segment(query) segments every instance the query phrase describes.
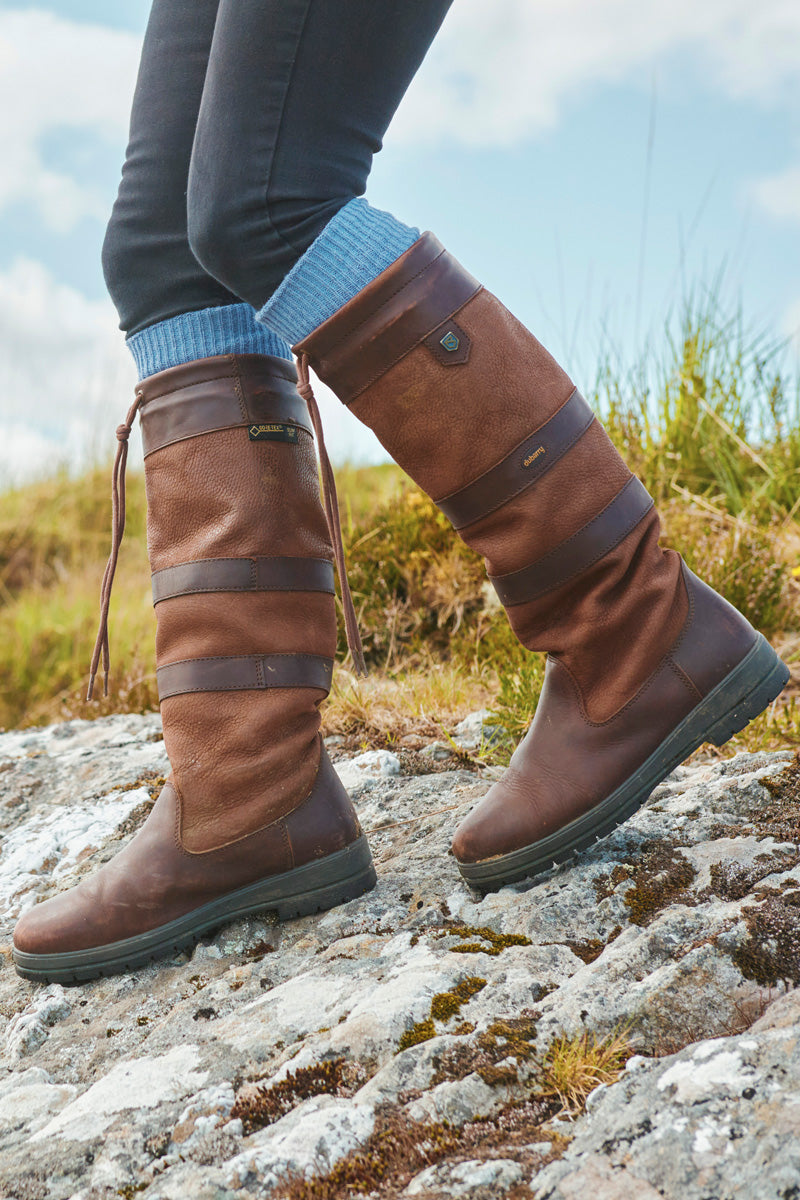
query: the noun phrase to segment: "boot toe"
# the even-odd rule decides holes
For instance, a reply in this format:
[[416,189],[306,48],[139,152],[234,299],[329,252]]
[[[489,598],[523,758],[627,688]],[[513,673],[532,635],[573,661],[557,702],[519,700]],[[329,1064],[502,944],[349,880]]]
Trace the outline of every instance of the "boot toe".
[[70,928],[71,922],[67,921],[58,897],[36,905],[23,914],[17,923],[13,935],[13,948],[20,953],[29,954],[49,954],[72,948],[75,931]]
[[[452,851],[458,863],[471,864],[481,862],[506,854],[533,840],[528,823],[524,818],[528,816],[528,805],[513,805],[508,802],[508,794],[514,782],[510,769],[503,778],[503,790],[496,783],[457,828],[451,844]],[[529,787],[523,790],[529,794]]]

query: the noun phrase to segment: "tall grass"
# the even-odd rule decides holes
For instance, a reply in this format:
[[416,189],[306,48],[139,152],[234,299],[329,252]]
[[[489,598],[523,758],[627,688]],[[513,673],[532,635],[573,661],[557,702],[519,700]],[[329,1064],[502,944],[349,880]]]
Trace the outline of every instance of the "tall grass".
[[[777,644],[790,662],[800,663],[800,580],[791,575],[800,562],[800,396],[797,379],[783,368],[779,345],[749,335],[740,317],[726,317],[709,301],[687,304],[678,335],[666,338],[664,355],[624,372],[607,358],[599,368],[592,397],[615,443],[661,505],[666,540]],[[542,661],[518,646],[486,580],[482,562],[454,534],[434,505],[393,464],[367,468],[345,467],[337,471],[352,586],[373,679],[366,685],[341,683],[326,708],[328,728],[358,743],[393,744],[405,734],[430,738],[471,708],[493,700],[498,718],[515,737],[525,731],[541,687]],[[98,592],[109,541],[108,472],[94,469],[78,479],[62,475],[5,493],[0,508],[0,727],[156,706],[152,616],[145,545],[145,502],[142,476],[131,473],[128,490],[128,524],[111,611],[112,693],[108,700],[86,704],[82,694],[96,626]],[[800,737],[798,710],[790,706],[758,725],[759,746]]]

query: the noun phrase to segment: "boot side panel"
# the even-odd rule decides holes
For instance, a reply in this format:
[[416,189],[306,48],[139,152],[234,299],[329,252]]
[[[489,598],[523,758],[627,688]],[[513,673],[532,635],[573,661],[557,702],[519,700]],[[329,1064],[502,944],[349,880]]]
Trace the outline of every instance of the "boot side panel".
[[274,442],[250,443],[247,430],[237,428],[206,434],[154,452],[146,459],[146,483],[148,503],[148,548],[153,572],[190,560],[243,555],[289,555],[333,557],[319,494],[318,472],[311,436],[301,431],[297,445]]
[[419,345],[378,378],[349,405],[354,414],[373,430],[394,459],[435,499],[448,495],[490,468],[525,437],[554,414],[574,390],[571,380],[539,342],[488,291],[482,290],[456,313],[457,323],[471,342],[468,361],[445,366],[427,345]]

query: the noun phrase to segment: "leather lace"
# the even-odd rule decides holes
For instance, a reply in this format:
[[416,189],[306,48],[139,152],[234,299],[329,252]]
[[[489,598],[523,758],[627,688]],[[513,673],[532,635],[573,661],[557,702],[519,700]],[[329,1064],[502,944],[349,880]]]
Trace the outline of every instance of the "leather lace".
[[[310,384],[307,356],[301,355],[298,361],[298,392],[307,403],[318,445],[322,472],[322,490],[326,517],[340,584],[347,642],[357,672],[363,676],[367,673],[356,613],[347,577],[337,494],[334,475],[326,449],[319,410]],[[108,696],[109,664],[108,616],[113,582],[126,521],[126,470],[129,437],[144,395],[139,389],[124,422],[116,429],[117,447],[112,474],[112,544],[101,587],[100,604],[100,622],[91,662],[87,700],[92,700],[97,672],[102,658],[104,682],[104,696]]]
[[321,419],[317,403],[310,383],[308,356],[301,353],[297,360],[298,380],[297,390],[307,404],[317,441],[321,466],[323,499],[329,532],[333,546],[335,560],[340,583],[346,638],[357,673],[366,676],[367,672],[356,614],[347,576],[336,485],[333,470],[326,450]]
[[104,696],[108,696],[109,660],[108,616],[111,594],[121,542],[124,534],[126,515],[126,467],[128,452],[128,442],[134,420],[143,400],[143,392],[138,389],[134,403],[129,410],[125,420],[116,430],[117,447],[112,474],[112,547],[101,585],[100,610],[100,623],[91,662],[87,701],[92,699],[96,675],[102,654],[104,678]]

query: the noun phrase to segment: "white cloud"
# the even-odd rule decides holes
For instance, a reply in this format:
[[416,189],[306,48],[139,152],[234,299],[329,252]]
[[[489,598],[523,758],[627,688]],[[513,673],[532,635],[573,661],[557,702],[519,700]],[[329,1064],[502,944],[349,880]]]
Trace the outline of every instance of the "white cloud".
[[455,0],[442,29],[395,119],[391,137],[409,143],[446,141],[474,145],[510,145],[555,125],[564,103],[598,84],[639,76],[649,80],[651,69],[675,51],[689,51],[700,69],[701,79],[727,94],[773,104],[788,96],[796,100],[800,66],[800,4],[795,0],[717,0],[672,0],[669,4],[643,3],[637,0],[459,0]]
[[767,212],[776,217],[800,222],[800,164],[772,176],[763,178],[754,185],[755,198]]
[[77,468],[111,451],[115,430],[132,398],[135,375],[110,301],[93,302],[72,288],[56,281],[41,263],[19,258],[0,277],[0,483],[46,473],[63,464]]
[[[75,289],[58,282],[42,263],[20,258],[0,278],[0,486],[51,472],[62,464],[76,470],[113,453],[115,431],[133,399],[136,374],[110,301],[91,301]],[[335,461],[376,462],[387,457],[372,433],[359,423],[326,386],[316,381],[315,392],[320,405],[329,453]],[[137,434],[131,441],[131,464],[140,464],[140,441]]]
[[47,164],[42,148],[43,140],[61,130],[86,130],[112,143],[124,145],[141,39],[129,33],[63,19],[51,13],[34,9],[6,9],[0,14],[0,208],[19,201],[33,205],[48,228],[67,233],[81,217],[92,216],[102,219],[108,216],[108,197],[97,194],[88,181],[76,178]]

